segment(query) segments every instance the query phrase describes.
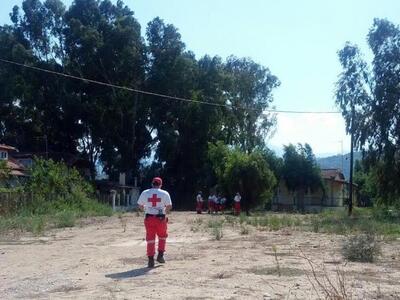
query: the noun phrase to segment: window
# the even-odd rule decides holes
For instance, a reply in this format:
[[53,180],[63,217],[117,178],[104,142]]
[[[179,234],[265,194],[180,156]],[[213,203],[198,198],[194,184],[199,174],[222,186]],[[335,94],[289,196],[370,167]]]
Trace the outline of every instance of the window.
[[3,160],[7,160],[8,156],[8,152],[4,151],[0,151],[0,159]]
[[32,167],[33,163],[33,160],[30,158],[25,158],[27,159],[23,158],[25,159],[19,159],[18,161],[27,168],[28,168]]

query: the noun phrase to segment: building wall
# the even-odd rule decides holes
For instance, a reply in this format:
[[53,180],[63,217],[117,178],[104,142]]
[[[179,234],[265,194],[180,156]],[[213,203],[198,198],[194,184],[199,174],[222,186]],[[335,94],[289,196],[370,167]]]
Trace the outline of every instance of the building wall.
[[295,193],[288,190],[287,186],[286,185],[283,180],[282,180],[279,185],[278,195],[280,200],[279,203],[287,205],[294,204],[295,202]]
[[[312,192],[308,191],[305,195],[304,199],[304,203],[307,210],[321,210],[317,208],[328,207],[341,207],[345,204],[345,200],[348,196],[347,188],[347,184],[345,182],[337,181],[330,179],[324,179],[325,188],[325,192],[321,189]],[[281,180],[277,191],[275,196],[273,200],[272,207],[273,210],[291,210],[296,209],[297,201],[296,197],[296,193],[289,191],[285,184],[284,180]]]
[[345,183],[343,182],[336,181],[329,179],[324,179],[325,189],[325,196],[324,200],[323,205],[328,206],[343,206],[344,201],[342,200],[345,196],[344,191],[345,187]]

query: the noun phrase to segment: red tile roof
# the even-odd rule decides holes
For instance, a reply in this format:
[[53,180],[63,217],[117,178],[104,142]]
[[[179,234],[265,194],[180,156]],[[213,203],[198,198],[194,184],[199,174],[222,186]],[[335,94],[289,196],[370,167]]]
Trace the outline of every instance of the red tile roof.
[[0,144],[0,150],[16,151],[18,151],[16,148],[8,145],[2,144]]
[[17,170],[12,170],[11,172],[10,170],[10,175],[17,176],[27,176],[27,174]]
[[321,169],[321,175],[323,179],[332,179],[336,181],[345,182],[345,179],[343,174],[341,170],[337,169]]
[[12,175],[19,176],[26,176],[26,168],[20,163],[16,160],[10,157],[9,158],[7,161],[7,167],[10,171],[11,176]]

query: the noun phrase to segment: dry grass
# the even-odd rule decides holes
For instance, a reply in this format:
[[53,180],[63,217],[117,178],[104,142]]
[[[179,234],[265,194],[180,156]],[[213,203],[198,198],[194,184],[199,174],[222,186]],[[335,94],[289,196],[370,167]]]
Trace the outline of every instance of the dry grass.
[[301,253],[300,257],[304,259],[307,263],[310,269],[311,275],[307,274],[307,279],[311,284],[314,291],[320,299],[341,300],[345,300],[352,299],[353,292],[351,286],[349,285],[349,281],[346,277],[346,273],[343,268],[337,265],[335,271],[334,276],[330,275],[326,268],[324,264],[318,264],[305,255],[303,251],[300,249]]

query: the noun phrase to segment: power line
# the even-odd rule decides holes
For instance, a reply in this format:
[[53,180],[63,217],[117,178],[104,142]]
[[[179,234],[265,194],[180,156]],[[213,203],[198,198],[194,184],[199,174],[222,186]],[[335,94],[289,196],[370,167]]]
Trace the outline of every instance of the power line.
[[[46,69],[28,65],[21,63],[0,58],[1,62],[19,66],[37,71],[43,72],[72,79],[78,80],[95,84],[109,87],[138,93],[153,96],[174,100],[185,102],[197,103],[200,104],[213,106],[229,108],[230,109],[234,108],[244,110],[248,110],[257,111],[253,108],[246,108],[232,105],[216,103],[198,100],[179,97],[162,94],[148,91],[141,90],[129,87],[99,81],[82,77],[72,75],[65,73],[58,72]],[[264,111],[272,113],[278,113],[301,114],[337,114],[341,112],[335,111],[306,111],[284,110],[279,110],[265,109]]]

